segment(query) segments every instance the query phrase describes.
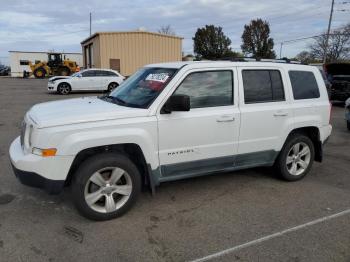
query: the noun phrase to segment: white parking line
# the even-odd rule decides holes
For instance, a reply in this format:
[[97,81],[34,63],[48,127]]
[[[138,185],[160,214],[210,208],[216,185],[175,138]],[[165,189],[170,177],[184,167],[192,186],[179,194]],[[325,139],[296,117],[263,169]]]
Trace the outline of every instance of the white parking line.
[[220,257],[241,249],[258,244],[265,241],[278,237],[279,237],[288,233],[296,231],[310,226],[339,217],[349,214],[350,214],[350,209],[348,209],[341,212],[331,215],[314,220],[285,230],[269,235],[263,237],[246,243],[229,248],[213,254],[191,261],[192,262],[199,262],[208,261],[212,259]]

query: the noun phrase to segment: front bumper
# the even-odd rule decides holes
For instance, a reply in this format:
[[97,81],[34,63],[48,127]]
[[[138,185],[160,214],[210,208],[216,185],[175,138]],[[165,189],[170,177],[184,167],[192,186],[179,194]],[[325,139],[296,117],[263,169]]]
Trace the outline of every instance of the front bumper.
[[20,139],[18,136],[12,143],[9,151],[11,163],[15,174],[22,184],[43,189],[49,193],[54,194],[61,192],[64,186],[66,178],[74,157],[67,156],[43,157],[29,153],[24,153],[20,143]]
[[48,91],[51,92],[56,92],[57,90],[57,88],[55,84],[50,82],[49,81],[47,88]]
[[64,186],[65,182],[64,180],[51,180],[32,172],[25,171],[18,169],[12,164],[12,166],[15,176],[19,179],[22,184],[32,187],[40,188],[46,191],[47,193],[52,194],[57,194],[61,192]]

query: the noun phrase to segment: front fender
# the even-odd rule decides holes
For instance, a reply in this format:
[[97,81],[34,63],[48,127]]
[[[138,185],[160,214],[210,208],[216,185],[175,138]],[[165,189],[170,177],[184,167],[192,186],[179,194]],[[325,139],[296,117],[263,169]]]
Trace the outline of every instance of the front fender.
[[156,127],[153,133],[144,129],[138,128],[125,128],[118,130],[91,130],[81,131],[67,136],[59,143],[58,152],[61,155],[76,155],[83,150],[95,147],[98,147],[110,145],[125,144],[129,143],[136,144],[140,147],[144,155],[146,162],[151,165],[152,168],[157,168],[159,164],[157,152],[158,148],[157,141],[157,132]]

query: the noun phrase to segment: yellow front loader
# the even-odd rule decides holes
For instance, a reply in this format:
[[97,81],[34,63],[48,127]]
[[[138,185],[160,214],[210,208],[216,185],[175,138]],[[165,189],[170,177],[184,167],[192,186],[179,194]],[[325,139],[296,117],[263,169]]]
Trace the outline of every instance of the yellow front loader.
[[48,60],[47,62],[43,61],[34,64],[30,62],[29,63],[32,73],[35,77],[36,78],[43,78],[46,76],[67,76],[79,71],[79,68],[76,62],[70,60],[63,57],[62,53],[49,53],[48,56]]

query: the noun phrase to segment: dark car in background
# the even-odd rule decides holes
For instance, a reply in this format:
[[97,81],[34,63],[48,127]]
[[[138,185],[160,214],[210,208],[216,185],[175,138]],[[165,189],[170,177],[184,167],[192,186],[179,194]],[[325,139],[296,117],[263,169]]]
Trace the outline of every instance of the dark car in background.
[[10,70],[11,71],[9,66],[0,65],[0,76],[7,76],[10,74]]
[[350,132],[350,98],[348,98],[345,102],[345,108],[346,112],[345,113],[345,117],[347,125],[347,128]]
[[325,66],[326,71],[328,80],[331,84],[329,95],[331,100],[345,101],[346,100],[350,97],[350,63],[330,63]]

